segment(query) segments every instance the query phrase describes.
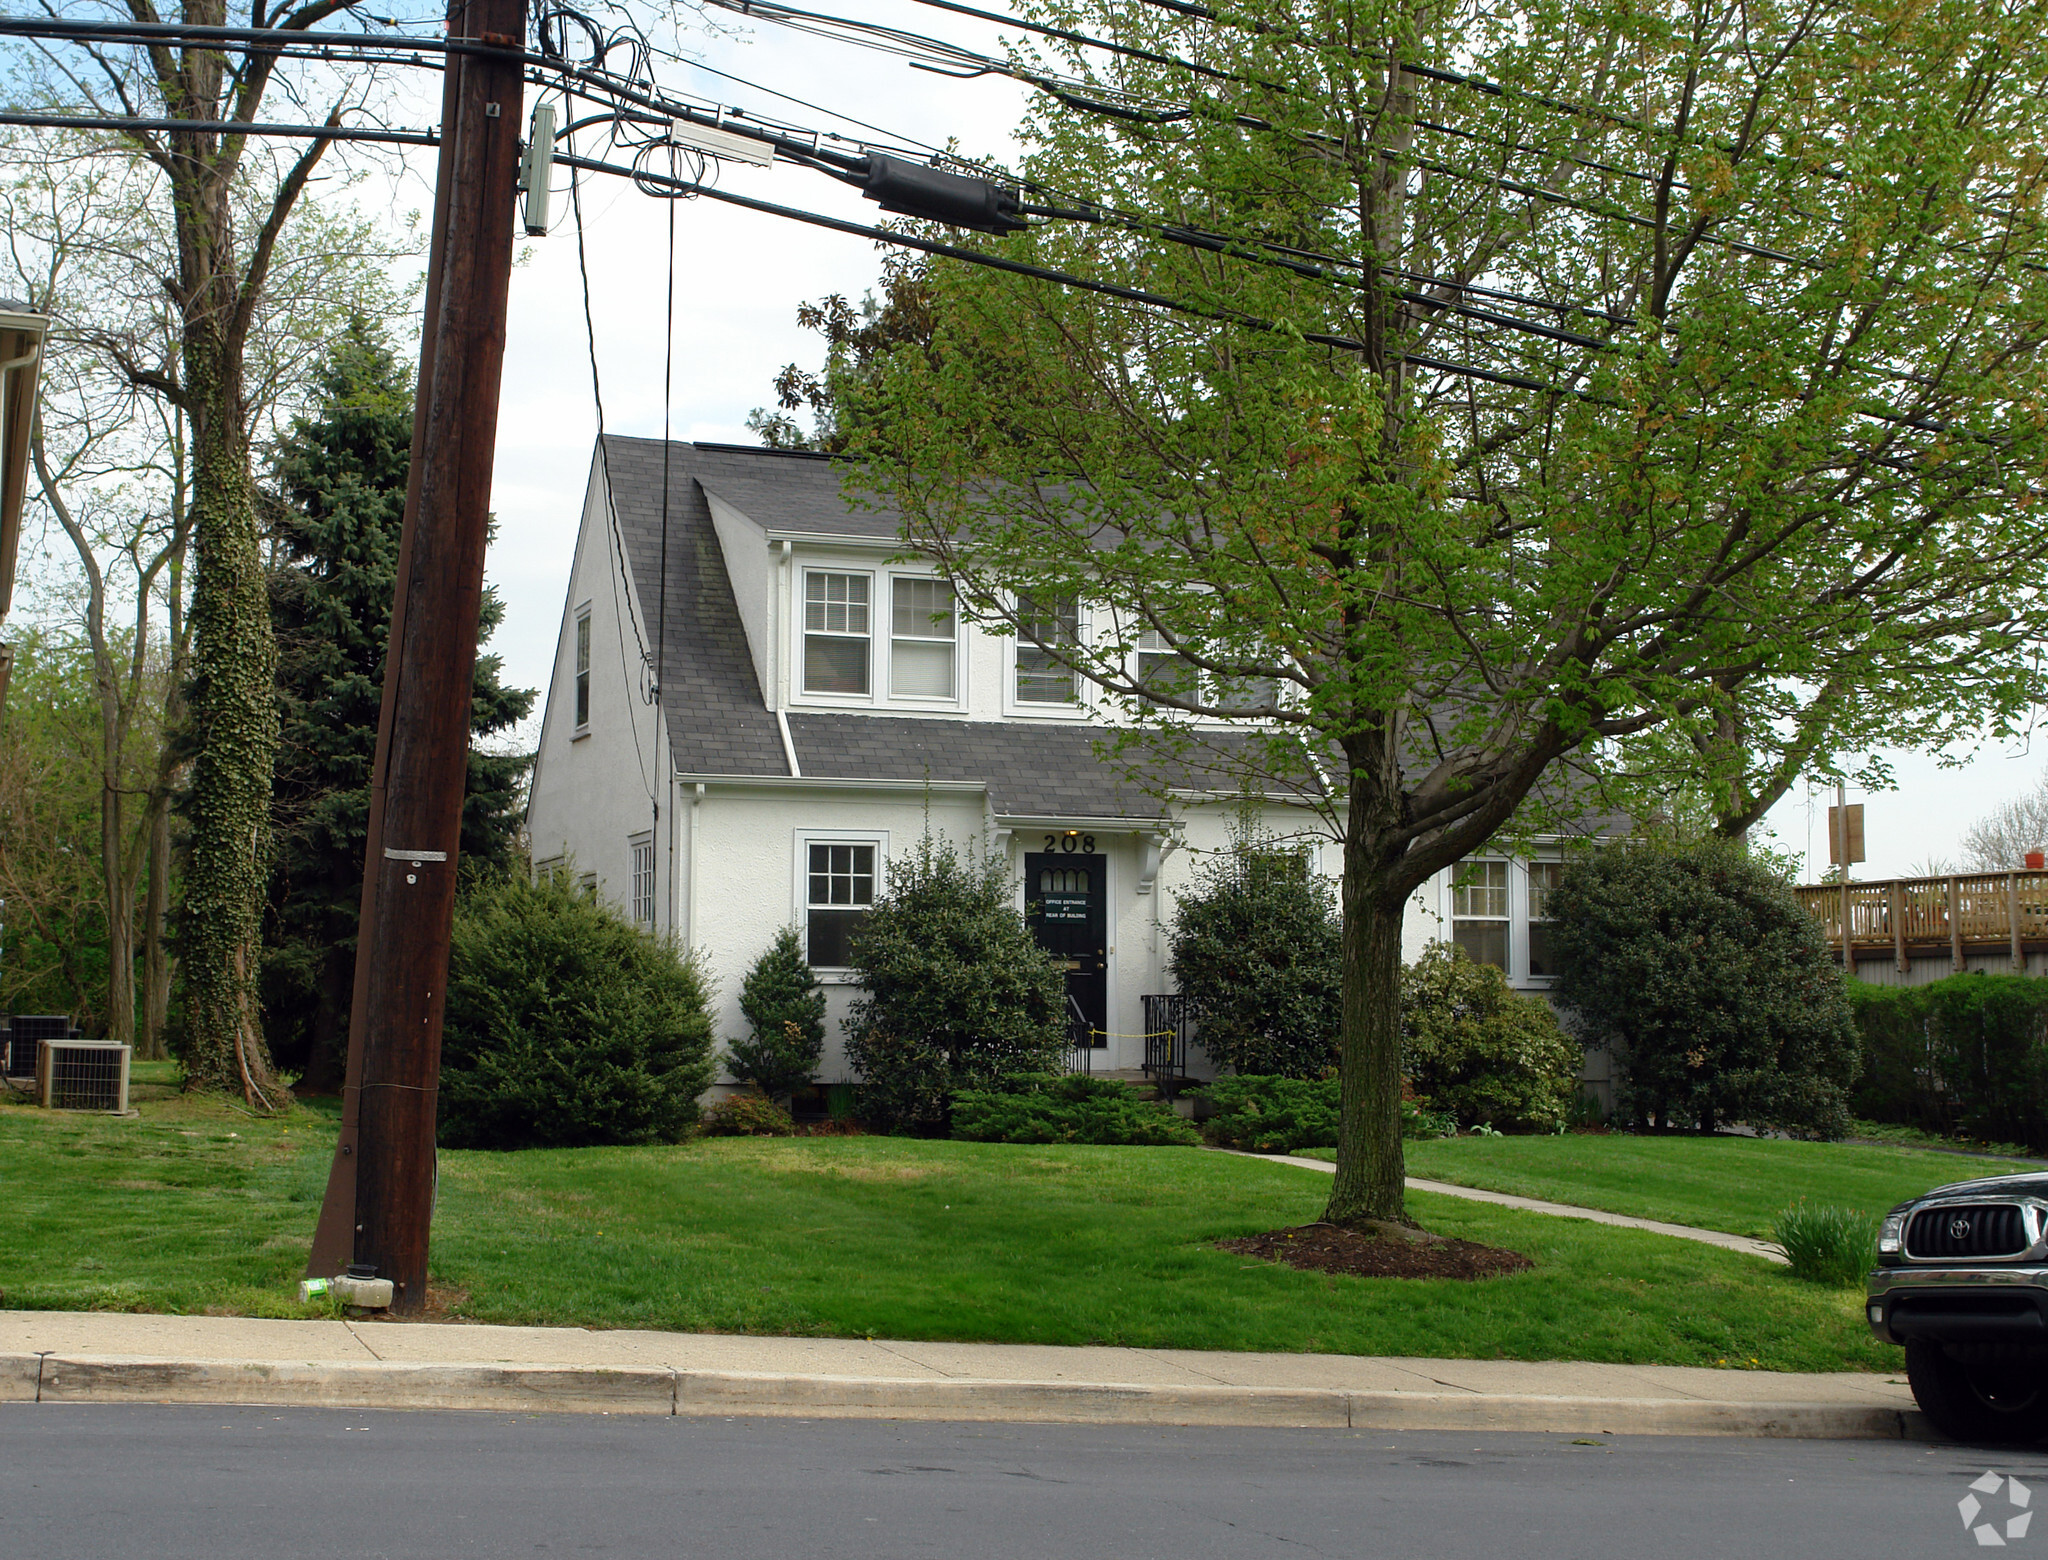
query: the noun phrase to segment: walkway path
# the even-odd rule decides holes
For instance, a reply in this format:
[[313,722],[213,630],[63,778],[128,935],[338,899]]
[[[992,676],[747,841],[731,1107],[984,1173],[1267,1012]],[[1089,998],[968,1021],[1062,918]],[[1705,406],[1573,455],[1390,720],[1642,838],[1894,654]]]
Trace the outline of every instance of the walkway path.
[[[1750,1237],[1473,1188],[1410,1176],[1405,1182],[1408,1189],[1482,1202],[1529,1212],[1579,1219],[1620,1227],[1633,1228],[1749,1254],[1782,1264],[1787,1260],[1774,1245]],[[1286,1155],[1251,1154],[1243,1150],[1217,1150],[1334,1174],[1334,1163]]]

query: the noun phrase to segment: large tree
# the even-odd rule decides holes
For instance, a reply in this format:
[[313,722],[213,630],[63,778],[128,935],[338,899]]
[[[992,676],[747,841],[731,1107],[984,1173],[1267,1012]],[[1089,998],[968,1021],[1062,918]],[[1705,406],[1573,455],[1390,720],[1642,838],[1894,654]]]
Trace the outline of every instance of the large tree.
[[[268,532],[278,560],[271,574],[272,614],[279,651],[280,748],[275,779],[263,990],[266,1024],[279,1061],[313,1089],[338,1088],[346,1048],[373,765],[409,465],[413,417],[412,380],[369,323],[352,320],[318,371],[319,405],[294,425],[278,447]],[[465,870],[474,875],[504,870],[517,850],[528,756],[493,743],[530,712],[538,692],[504,687],[499,656],[482,655],[474,673],[469,757],[460,843]],[[493,592],[485,592],[478,642],[487,642],[505,610]]]
[[[92,1003],[113,1039],[136,1042],[139,1056],[162,1056],[174,974],[166,932],[175,869],[173,800],[189,767],[187,745],[179,740],[192,643],[187,584],[193,515],[190,427],[181,408],[135,374],[139,365],[174,383],[183,325],[158,278],[175,259],[175,228],[156,169],[115,136],[19,131],[0,142],[0,219],[8,232],[3,291],[30,299],[53,317],[33,442],[36,500],[71,546],[46,555],[29,604],[63,638],[73,620],[91,651],[99,712],[100,868],[104,892],[108,992]],[[390,262],[416,247],[406,230],[367,222],[347,203],[331,203],[305,212],[282,236],[246,342],[243,406],[252,428],[267,432],[307,392],[312,354],[355,313],[402,314],[408,290],[389,276]]]
[[[1032,15],[1124,46],[1121,55],[1056,40],[1023,69],[1066,84],[1028,127],[1030,204],[1071,215],[1003,240],[1008,257],[1167,297],[1198,313],[1169,313],[954,263],[933,265],[934,346],[890,354],[856,412],[857,487],[900,506],[909,543],[941,559],[969,611],[1072,667],[1151,749],[1208,755],[1317,810],[1344,853],[1343,1125],[1329,1220],[1403,1218],[1398,980],[1403,910],[1416,888],[1505,829],[1568,828],[1600,786],[1623,788],[1649,735],[1705,753],[1759,690],[1820,688],[1850,646],[1874,668],[1960,655],[2033,593],[2048,539],[2042,496],[2048,259],[2039,101],[2048,81],[2048,6],[1934,3],[1390,5],[1371,0],[1188,7],[1071,0]],[[1779,720],[1741,723],[1721,776],[1798,737]],[[1085,631],[1053,603],[1093,603]]]
[[[272,685],[275,661],[255,510],[248,348],[283,238],[331,143],[323,138],[270,143],[239,128],[260,123],[284,100],[307,104],[332,127],[359,113],[371,88],[367,73],[293,59],[278,51],[159,36],[143,43],[72,41],[42,45],[33,90],[41,105],[138,121],[120,135],[122,155],[142,159],[156,175],[153,197],[172,240],[150,280],[175,310],[175,354],[168,362],[134,358],[122,364],[131,381],[174,406],[189,433],[192,651],[187,714],[192,740],[190,834],[181,922],[188,1084],[236,1089],[261,1109],[283,1100],[262,1033],[256,990],[271,778],[277,735]],[[72,19],[306,30],[350,11],[356,0],[311,0],[274,9],[263,1],[191,0],[168,12],[145,0],[87,5],[66,12]]]

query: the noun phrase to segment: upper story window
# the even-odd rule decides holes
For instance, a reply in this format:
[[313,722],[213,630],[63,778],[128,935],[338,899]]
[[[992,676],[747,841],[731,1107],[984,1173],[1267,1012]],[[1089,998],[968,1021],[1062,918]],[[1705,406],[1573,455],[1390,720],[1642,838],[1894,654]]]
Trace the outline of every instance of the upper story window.
[[806,570],[805,575],[803,682],[804,692],[862,696],[870,694],[871,577],[866,574]]
[[1452,941],[1476,963],[1491,964],[1506,972],[1509,966],[1510,896],[1508,861],[1497,859],[1473,859],[1460,864],[1453,882]]
[[591,625],[590,606],[586,603],[577,610],[575,621],[574,714],[574,726],[579,731],[588,727],[590,719],[591,671]]
[[1559,883],[1564,863],[1555,861],[1532,861],[1527,863],[1528,883],[1529,950],[1528,975],[1539,977],[1553,977],[1559,973],[1551,939],[1554,924],[1547,906],[1547,894]]
[[895,696],[946,699],[956,697],[955,662],[957,636],[957,617],[953,587],[945,580],[898,575],[891,582],[890,693]]
[[1073,704],[1076,700],[1076,673],[1060,664],[1052,650],[1079,644],[1079,604],[1073,596],[1039,601],[1024,595],[1018,599],[1020,634],[1016,642],[1016,670],[1015,697],[1020,704]]
[[807,960],[815,968],[846,968],[852,963],[850,940],[859,918],[874,901],[878,844],[871,842],[811,841],[806,845],[806,892]]
[[1154,694],[1178,696],[1191,689],[1193,684],[1193,668],[1171,649],[1158,629],[1149,627],[1141,630],[1136,649],[1135,679],[1141,687]]

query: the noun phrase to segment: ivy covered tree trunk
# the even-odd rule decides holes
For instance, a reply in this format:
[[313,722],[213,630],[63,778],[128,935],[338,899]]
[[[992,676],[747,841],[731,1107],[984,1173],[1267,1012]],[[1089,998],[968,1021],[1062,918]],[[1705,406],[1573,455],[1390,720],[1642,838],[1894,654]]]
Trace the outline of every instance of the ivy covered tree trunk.
[[187,334],[187,384],[194,439],[194,510],[193,673],[190,708],[196,751],[191,789],[191,850],[183,884],[182,961],[186,995],[186,1064],[188,1086],[238,1090],[257,1108],[273,1108],[288,1098],[276,1079],[261,1027],[256,991],[272,773],[277,741],[274,683],[276,659],[240,403],[238,354],[221,339],[216,325],[202,318]]

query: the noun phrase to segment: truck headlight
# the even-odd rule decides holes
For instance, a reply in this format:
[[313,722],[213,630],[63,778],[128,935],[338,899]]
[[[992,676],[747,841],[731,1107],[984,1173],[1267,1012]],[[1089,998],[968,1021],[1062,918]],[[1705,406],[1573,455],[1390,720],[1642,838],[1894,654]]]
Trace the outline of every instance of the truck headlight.
[[1887,1215],[1882,1221],[1877,1248],[1880,1254],[1896,1254],[1901,1251],[1907,1215],[1895,1213]]

